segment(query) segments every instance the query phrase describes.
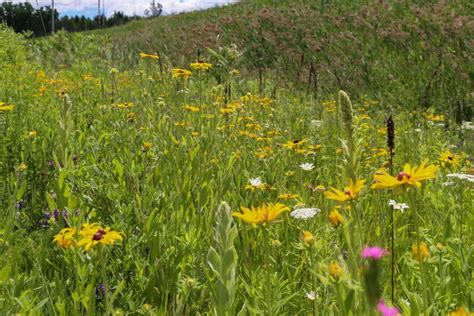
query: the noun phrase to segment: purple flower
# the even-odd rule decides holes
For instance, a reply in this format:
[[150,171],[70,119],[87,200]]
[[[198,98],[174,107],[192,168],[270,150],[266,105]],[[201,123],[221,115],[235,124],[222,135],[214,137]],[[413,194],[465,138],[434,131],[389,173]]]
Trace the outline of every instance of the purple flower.
[[374,246],[376,247],[372,247],[368,246],[364,248],[361,254],[364,259],[371,258],[375,260],[379,260],[382,257],[388,254],[386,250],[380,247]]
[[384,316],[395,316],[400,314],[400,311],[395,307],[388,307],[385,303],[383,299],[382,299],[378,301],[377,307],[378,311]]
[[48,162],[48,166],[51,168],[52,168],[56,165],[55,164],[54,160],[49,160]]

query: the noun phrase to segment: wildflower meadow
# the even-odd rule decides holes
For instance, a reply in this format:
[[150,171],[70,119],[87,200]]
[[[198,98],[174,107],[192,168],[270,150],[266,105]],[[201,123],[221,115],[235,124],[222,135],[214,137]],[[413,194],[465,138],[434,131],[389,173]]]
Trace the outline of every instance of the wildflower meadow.
[[[126,50],[105,34],[70,34],[63,32],[36,40],[0,25],[0,315],[472,315],[474,311],[474,190],[472,101],[472,70],[458,90],[451,89],[451,77],[436,77],[421,104],[401,91],[403,76],[389,70],[384,76],[393,82],[376,89],[377,81],[366,81],[374,90],[351,86],[343,67],[326,75],[344,78],[343,82],[316,87],[309,71],[310,84],[282,84],[285,75],[265,76],[259,63],[253,73],[243,59],[261,60],[249,53],[259,48],[224,44],[218,49],[202,48],[182,59],[158,49],[130,47]],[[472,62],[472,37],[460,51],[446,52]],[[463,109],[446,106],[457,94],[463,97]],[[414,81],[410,89],[428,91],[426,84]],[[388,51],[379,58],[392,58]],[[435,69],[442,74],[446,65]]]

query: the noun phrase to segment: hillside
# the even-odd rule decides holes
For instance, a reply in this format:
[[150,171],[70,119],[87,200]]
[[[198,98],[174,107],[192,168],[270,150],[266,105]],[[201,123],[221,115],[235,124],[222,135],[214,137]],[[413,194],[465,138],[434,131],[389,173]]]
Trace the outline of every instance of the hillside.
[[324,2],[326,1],[246,1],[232,5],[199,12],[187,13],[134,22],[121,27],[104,30],[96,33],[110,35],[126,60],[132,51],[158,52],[167,56],[176,64],[181,60],[183,64],[196,58],[200,51],[202,59],[209,58],[205,48],[211,48],[216,51],[229,52],[224,49],[235,45],[240,57],[224,58],[228,68],[242,67],[255,74],[262,73],[264,77],[272,78],[276,86],[292,84],[309,89],[317,94],[321,91],[333,91],[338,87],[356,93],[382,95],[391,102],[398,103],[407,97],[410,101],[409,107],[448,107],[451,112],[461,109],[465,115],[472,116],[472,96],[468,96],[474,77],[472,53],[474,42],[470,34],[474,33],[474,10],[471,1],[442,1],[419,4],[414,1],[368,1],[361,5],[352,1]]

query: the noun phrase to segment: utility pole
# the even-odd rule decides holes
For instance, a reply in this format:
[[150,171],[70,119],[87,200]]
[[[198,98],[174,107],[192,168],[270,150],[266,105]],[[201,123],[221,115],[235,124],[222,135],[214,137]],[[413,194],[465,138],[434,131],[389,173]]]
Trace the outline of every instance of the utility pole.
[[55,31],[55,15],[54,0],[52,0],[52,9],[51,7],[52,13],[52,35]]

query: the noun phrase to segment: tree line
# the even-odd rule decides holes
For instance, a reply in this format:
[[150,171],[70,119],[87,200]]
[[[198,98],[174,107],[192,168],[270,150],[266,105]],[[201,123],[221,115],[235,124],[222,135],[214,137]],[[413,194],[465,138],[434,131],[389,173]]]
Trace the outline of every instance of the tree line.
[[[72,32],[91,30],[99,28],[110,27],[124,24],[132,20],[142,19],[142,17],[137,15],[129,16],[120,11],[115,11],[109,18],[102,14],[91,18],[83,15],[79,16],[69,16],[67,15],[61,16],[55,8],[53,13],[51,6],[42,6],[37,9],[32,6],[29,2],[15,3],[3,1],[0,6],[0,21],[10,27],[17,32],[32,32],[32,35],[37,37],[46,35],[52,33],[52,20],[54,14],[55,26],[55,30],[64,30]],[[144,11],[145,17],[153,17],[161,15],[162,9],[161,4],[152,1],[150,8]]]

